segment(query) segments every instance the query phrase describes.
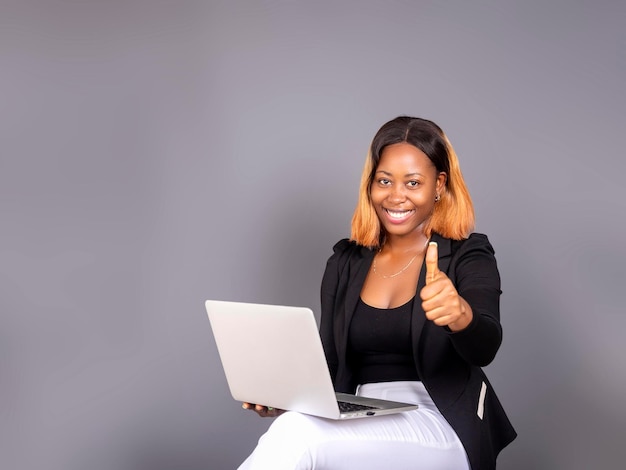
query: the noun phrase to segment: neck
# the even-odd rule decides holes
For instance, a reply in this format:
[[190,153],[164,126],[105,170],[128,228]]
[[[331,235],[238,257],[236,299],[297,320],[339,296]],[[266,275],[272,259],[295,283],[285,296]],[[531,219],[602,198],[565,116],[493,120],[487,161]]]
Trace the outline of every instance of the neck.
[[428,238],[424,233],[421,232],[404,236],[393,236],[388,234],[382,247],[381,246],[381,251],[384,249],[391,252],[400,253],[412,252],[413,253],[421,251],[427,246]]

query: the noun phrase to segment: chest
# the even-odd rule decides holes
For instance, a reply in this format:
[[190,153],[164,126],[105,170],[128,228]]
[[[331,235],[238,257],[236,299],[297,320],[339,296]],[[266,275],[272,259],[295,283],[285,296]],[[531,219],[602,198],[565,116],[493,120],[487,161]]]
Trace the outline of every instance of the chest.
[[391,266],[388,273],[382,270],[380,266],[373,262],[370,267],[364,282],[360,295],[361,299],[367,304],[375,307],[384,309],[395,308],[405,304],[414,297],[419,297],[418,284],[423,264],[423,258],[416,258],[407,268],[402,271],[397,271],[398,266]]

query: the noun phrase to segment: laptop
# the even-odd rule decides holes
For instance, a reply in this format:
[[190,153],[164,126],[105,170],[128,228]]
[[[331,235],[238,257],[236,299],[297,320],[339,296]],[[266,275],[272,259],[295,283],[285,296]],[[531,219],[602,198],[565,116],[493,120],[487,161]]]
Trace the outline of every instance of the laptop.
[[333,386],[313,312],[309,308],[211,300],[207,300],[205,306],[231,394],[235,400],[273,407],[331,419],[365,418],[417,409],[417,405],[334,392]]

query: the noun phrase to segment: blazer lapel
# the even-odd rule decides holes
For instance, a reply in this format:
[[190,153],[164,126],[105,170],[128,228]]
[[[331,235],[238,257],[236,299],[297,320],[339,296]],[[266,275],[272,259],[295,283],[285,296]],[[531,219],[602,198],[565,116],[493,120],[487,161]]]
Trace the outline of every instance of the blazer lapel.
[[[334,330],[338,361],[338,368],[335,383],[336,390],[353,393],[357,384],[352,384],[352,374],[347,365],[347,358],[349,327],[360,297],[362,288],[374,255],[374,251],[364,247],[358,247],[359,251],[350,256],[348,261],[341,273],[339,283],[345,287],[338,289],[344,293],[338,303],[343,304],[343,311],[337,311],[334,322]],[[346,284],[342,284],[345,279]]]
[[451,243],[452,243],[451,239],[443,237],[435,232],[431,237],[431,241],[437,242],[438,246],[439,270],[447,273],[451,259],[452,250]]
[[355,311],[360,295],[363,286],[374,256],[376,251],[362,247],[361,253],[362,257],[354,257],[350,262],[350,279],[346,295],[344,322],[344,331],[346,335],[345,341],[347,345],[347,334],[350,322]]

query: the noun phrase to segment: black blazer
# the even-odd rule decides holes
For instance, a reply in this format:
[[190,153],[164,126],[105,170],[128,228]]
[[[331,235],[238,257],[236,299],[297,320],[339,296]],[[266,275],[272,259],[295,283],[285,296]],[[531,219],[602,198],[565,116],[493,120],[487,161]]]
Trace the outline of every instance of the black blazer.
[[[499,315],[500,280],[493,249],[485,234],[472,234],[467,240],[455,241],[434,233],[430,240],[438,242],[439,269],[447,274],[461,295],[473,309],[473,320],[467,328],[459,332],[452,332],[446,327],[439,327],[426,319],[418,294],[425,284],[425,262],[422,267],[417,288],[416,300],[413,304],[412,323],[413,355],[418,374],[437,407],[453,428],[462,442],[467,453],[473,470],[494,470],[497,454],[515,438],[516,434],[482,369],[492,361],[501,343],[502,333]],[[321,286],[321,311],[320,334],[336,391],[354,393],[357,385],[347,362],[348,336],[349,326],[374,256],[375,251],[344,239],[335,245],[333,254],[328,261]]]

